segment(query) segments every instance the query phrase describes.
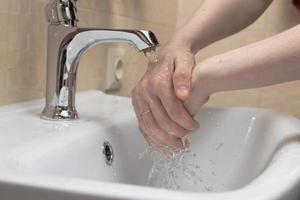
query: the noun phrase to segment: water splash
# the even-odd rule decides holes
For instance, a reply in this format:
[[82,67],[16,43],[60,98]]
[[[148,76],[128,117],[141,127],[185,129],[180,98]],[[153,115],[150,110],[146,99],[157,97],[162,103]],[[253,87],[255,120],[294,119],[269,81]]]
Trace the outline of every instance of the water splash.
[[256,117],[251,117],[249,126],[248,127],[247,133],[245,139],[244,138],[245,142],[249,142],[248,141],[250,137],[256,121]]
[[144,52],[145,55],[148,60],[149,63],[157,63],[158,61],[158,57],[157,48],[152,48]]
[[191,155],[190,149],[178,150],[174,150],[166,146],[159,148],[155,148],[149,145],[149,148],[140,154],[139,157],[140,159],[148,153],[149,153],[152,159],[153,164],[149,172],[147,181],[146,185],[148,186],[168,189],[179,190],[184,182],[184,188],[188,185],[195,187],[204,180],[199,176],[201,169],[199,165],[195,163],[187,162],[185,158],[187,155],[194,158],[197,156],[195,152]]
[[148,70],[152,69],[154,67],[158,64],[159,61],[158,56],[157,48],[153,48],[149,49],[150,50],[144,52],[145,55],[148,61]]

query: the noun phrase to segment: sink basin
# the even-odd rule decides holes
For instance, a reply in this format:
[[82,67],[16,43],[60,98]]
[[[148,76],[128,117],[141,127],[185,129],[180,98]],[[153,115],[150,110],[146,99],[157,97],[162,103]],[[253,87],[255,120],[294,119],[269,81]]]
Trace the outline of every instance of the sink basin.
[[288,200],[300,198],[300,136],[300,124],[299,120],[290,116],[262,109],[244,108],[204,108],[196,115],[196,119],[201,123],[201,128],[189,136],[189,148],[185,152],[169,154],[164,154],[149,147],[139,132],[138,125],[129,98],[110,96],[98,91],[89,91],[77,95],[77,106],[80,116],[80,120],[60,122],[40,120],[39,115],[43,107],[44,99],[30,102],[0,107],[0,199],[20,200],[49,199],[61,200],[128,199],[159,200],[191,200],[195,199],[212,200],[255,199],[279,199]]

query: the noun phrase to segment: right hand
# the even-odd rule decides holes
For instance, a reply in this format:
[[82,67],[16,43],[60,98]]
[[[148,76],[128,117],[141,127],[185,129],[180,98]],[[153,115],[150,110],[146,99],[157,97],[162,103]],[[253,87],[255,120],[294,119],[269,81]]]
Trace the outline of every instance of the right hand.
[[183,45],[179,45],[175,42],[171,42],[159,51],[158,63],[150,63],[147,71],[142,79],[134,89],[132,95],[132,101],[141,131],[146,139],[151,143],[158,145],[165,145],[177,149],[182,149],[186,146],[184,138],[188,133],[198,128],[198,124],[186,109],[183,103],[188,97],[191,87],[192,71],[195,64],[195,60],[194,55],[189,48],[185,48]]

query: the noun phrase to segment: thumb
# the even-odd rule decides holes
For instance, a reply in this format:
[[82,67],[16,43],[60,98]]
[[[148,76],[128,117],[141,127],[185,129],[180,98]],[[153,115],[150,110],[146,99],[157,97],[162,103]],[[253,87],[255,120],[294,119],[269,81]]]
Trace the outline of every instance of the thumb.
[[195,62],[194,55],[190,54],[192,55],[181,56],[183,57],[178,57],[175,61],[175,69],[173,77],[173,83],[176,96],[181,100],[186,100],[190,93],[191,88],[192,76],[192,70],[195,64]]

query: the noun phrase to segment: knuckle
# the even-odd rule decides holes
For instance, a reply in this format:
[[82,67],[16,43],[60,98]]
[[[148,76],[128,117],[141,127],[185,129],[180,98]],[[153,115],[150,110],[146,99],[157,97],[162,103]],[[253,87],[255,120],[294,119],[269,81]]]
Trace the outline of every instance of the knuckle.
[[191,77],[191,73],[190,75],[189,71],[185,70],[181,70],[177,72],[176,71],[174,75],[174,79],[187,80],[189,80]]
[[159,86],[161,84],[161,80],[160,77],[156,76],[153,76],[151,79],[151,84],[154,86]]
[[165,95],[166,91],[169,90],[170,86],[171,86],[170,82],[166,80],[161,78],[155,77],[152,85],[152,91],[153,91],[155,95],[161,96]]
[[173,93],[173,86],[172,82],[168,81],[163,81],[159,86],[158,85],[156,90],[158,95],[161,99],[161,100],[167,102],[165,103],[169,103],[171,100],[171,95],[169,95]]
[[166,92],[166,91],[169,87],[170,86],[170,82],[166,80],[160,80],[157,84],[156,86],[158,90],[159,91],[163,93]]
[[155,100],[152,96],[153,95],[148,94],[147,93],[144,97],[147,102],[148,103],[151,110],[154,109],[155,109],[156,105],[156,101]]
[[149,83],[147,79],[143,79],[140,84],[141,88],[146,89],[149,87]]
[[182,51],[182,59],[189,61],[194,61],[195,60],[194,57],[195,57],[193,53],[189,51]]

